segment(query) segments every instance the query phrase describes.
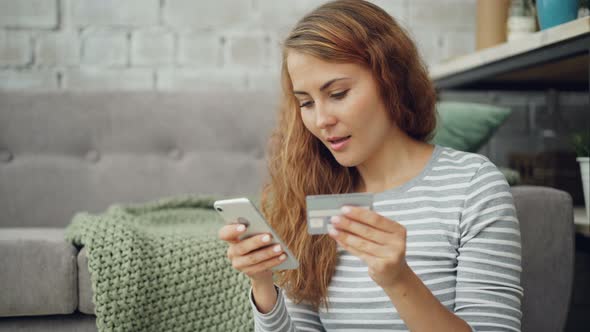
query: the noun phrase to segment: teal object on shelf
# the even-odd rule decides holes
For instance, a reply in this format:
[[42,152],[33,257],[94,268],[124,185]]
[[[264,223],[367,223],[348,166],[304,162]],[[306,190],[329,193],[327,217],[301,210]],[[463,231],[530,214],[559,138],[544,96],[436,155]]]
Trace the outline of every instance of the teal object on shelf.
[[537,9],[537,13],[541,30],[546,29],[568,22],[577,18],[579,5],[579,0],[537,0],[536,3]]

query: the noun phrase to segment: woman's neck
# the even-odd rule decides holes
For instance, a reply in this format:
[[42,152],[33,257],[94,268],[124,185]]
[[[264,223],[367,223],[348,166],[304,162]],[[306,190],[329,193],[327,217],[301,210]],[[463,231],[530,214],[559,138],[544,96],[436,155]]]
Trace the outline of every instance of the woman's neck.
[[360,178],[354,192],[379,192],[394,188],[403,184],[420,174],[428,162],[433,152],[434,146],[425,142],[417,141],[405,135],[402,135],[396,138],[388,140],[376,154],[364,163],[357,166]]

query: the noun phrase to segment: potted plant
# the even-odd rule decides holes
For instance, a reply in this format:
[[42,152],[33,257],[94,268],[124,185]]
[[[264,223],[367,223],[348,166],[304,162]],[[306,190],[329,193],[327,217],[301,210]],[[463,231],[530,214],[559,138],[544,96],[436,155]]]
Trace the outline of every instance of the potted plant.
[[585,131],[579,132],[573,134],[571,138],[577,157],[577,161],[579,162],[581,174],[583,188],[586,212],[586,215],[589,219],[588,224],[590,224],[590,205],[589,201],[590,195],[589,196],[590,168],[590,128]]

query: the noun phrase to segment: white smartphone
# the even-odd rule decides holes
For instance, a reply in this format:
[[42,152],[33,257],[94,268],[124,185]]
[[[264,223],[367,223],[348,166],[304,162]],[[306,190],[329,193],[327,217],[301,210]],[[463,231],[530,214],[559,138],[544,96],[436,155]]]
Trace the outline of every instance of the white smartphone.
[[280,244],[283,251],[287,256],[286,260],[270,270],[282,270],[297,269],[299,265],[298,261],[292,253],[271,227],[253,203],[247,198],[234,198],[236,199],[219,200],[214,202],[214,208],[222,217],[226,224],[245,224],[247,227],[245,233],[239,236],[240,240],[262,233],[268,233],[272,234],[272,238],[269,244]]

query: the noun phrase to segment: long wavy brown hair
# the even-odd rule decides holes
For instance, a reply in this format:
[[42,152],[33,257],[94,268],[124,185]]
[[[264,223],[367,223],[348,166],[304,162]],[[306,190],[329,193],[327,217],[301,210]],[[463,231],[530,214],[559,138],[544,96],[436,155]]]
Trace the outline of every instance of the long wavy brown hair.
[[339,164],[325,146],[304,127],[287,68],[287,56],[290,51],[297,51],[331,62],[359,64],[370,69],[379,87],[379,93],[395,124],[412,138],[422,141],[430,141],[436,126],[435,99],[436,94],[425,67],[414,44],[404,29],[386,12],[372,3],[355,0],[342,0],[327,3],[317,8],[302,18],[294,27],[283,43],[283,51],[281,80],[283,92],[277,126],[270,138],[268,148],[268,180],[262,188],[261,208],[264,215],[300,262],[299,269],[282,271],[275,275],[275,281],[296,304],[304,300],[317,310],[322,303],[327,308],[327,290],[337,262],[336,242],[327,235],[311,236],[306,231],[306,195],[349,193],[359,184],[360,176],[355,167],[346,167]]

